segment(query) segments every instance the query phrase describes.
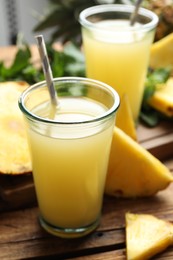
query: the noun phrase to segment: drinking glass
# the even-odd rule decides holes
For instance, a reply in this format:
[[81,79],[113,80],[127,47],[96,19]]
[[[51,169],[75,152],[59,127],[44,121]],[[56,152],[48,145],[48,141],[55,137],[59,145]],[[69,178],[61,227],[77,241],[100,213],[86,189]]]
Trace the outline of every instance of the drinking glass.
[[139,115],[144,89],[146,75],[149,62],[150,47],[154,37],[156,26],[158,22],[158,18],[156,14],[146,9],[142,8],[139,9],[136,22],[132,27],[130,24],[130,19],[131,15],[134,11],[134,5],[105,4],[107,5],[100,5],[91,7],[84,10],[80,13],[79,19],[80,25],[81,23],[84,50],[86,61],[86,76],[106,83],[113,87],[119,94],[121,98],[126,95],[131,108],[134,121],[137,122]]
[[75,77],[65,77],[63,78],[54,78],[54,84],[58,95],[59,105],[56,112],[52,117],[52,110],[48,88],[45,81],[35,84],[23,92],[19,100],[19,106],[24,115],[27,127],[28,138],[31,154],[33,169],[33,174],[40,213],[39,219],[42,227],[50,233],[57,236],[68,238],[79,237],[87,234],[93,230],[98,226],[101,214],[103,196],[113,130],[115,122],[115,117],[116,111],[119,105],[119,97],[115,90],[109,86],[101,82],[85,78]]

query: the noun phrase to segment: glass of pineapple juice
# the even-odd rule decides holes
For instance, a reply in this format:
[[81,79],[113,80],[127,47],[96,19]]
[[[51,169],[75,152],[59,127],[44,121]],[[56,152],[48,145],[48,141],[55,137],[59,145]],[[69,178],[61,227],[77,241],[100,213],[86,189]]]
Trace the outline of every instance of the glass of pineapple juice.
[[104,82],[115,88],[121,97],[125,94],[127,95],[135,123],[138,119],[144,90],[145,79],[149,62],[150,46],[153,41],[156,26],[158,22],[158,17],[152,12],[143,8],[139,9],[137,20],[133,26],[130,25],[130,16],[134,10],[134,6],[114,4],[108,4],[104,5],[100,5],[88,8],[82,11],[79,16],[79,21],[81,25],[84,50],[86,61],[86,76]]
[[101,212],[105,181],[111,143],[116,111],[119,105],[119,96],[113,88],[101,82],[85,78],[73,77],[66,77],[62,78],[55,78],[54,82],[60,104],[53,119],[50,116],[51,107],[49,93],[45,81],[36,84],[27,89],[21,96],[19,100],[19,106],[24,115],[26,122],[33,167],[33,174],[40,213],[39,219],[42,227],[50,233],[61,237],[70,238],[86,235],[98,226]]

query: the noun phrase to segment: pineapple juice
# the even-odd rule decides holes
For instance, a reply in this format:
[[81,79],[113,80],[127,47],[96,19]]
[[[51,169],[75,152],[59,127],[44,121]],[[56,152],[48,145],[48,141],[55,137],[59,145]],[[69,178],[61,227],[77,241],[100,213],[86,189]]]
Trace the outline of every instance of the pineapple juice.
[[142,99],[143,97],[145,78],[149,60],[150,46],[154,37],[156,27],[158,23],[158,16],[153,12],[147,9],[140,7],[137,12],[135,22],[132,26],[130,23],[131,17],[135,10],[135,5],[119,4],[115,4],[107,4],[97,5],[87,8],[80,13],[79,17],[79,21],[81,25],[84,50],[86,61],[86,72],[88,77],[99,80],[108,84],[114,88],[118,92],[121,98],[125,94],[128,98],[134,120],[136,122],[138,118]]
[[[96,26],[112,31],[112,37],[108,36],[99,32],[89,32],[85,29],[83,29],[83,34],[84,50],[86,58],[86,69],[88,77],[99,80],[106,83],[115,88],[121,97],[125,94],[127,94],[131,108],[134,120],[136,121],[138,117],[142,99],[143,96],[145,79],[149,60],[149,56],[150,46],[153,40],[153,32],[143,34],[139,34],[132,31],[127,32],[125,35],[121,32],[127,31],[130,26],[128,21],[105,21],[96,23]],[[134,25],[140,28],[140,24]],[[113,34],[115,30],[115,37]]]
[[[96,129],[82,129],[76,132],[73,127],[67,135],[65,129],[56,130],[51,126],[40,134],[30,128],[29,134],[32,158],[33,163],[34,181],[36,188],[39,207],[44,220],[53,226],[57,227],[73,229],[79,227],[84,227],[96,221],[101,212],[102,200],[110,148],[114,121],[103,125],[98,125]],[[71,98],[61,98],[60,103],[63,108],[58,111],[55,120],[63,122],[70,122],[90,120],[102,113],[106,110],[100,103],[94,103],[87,99]],[[43,106],[32,112],[43,116]],[[75,104],[74,111],[69,110],[69,104]]]

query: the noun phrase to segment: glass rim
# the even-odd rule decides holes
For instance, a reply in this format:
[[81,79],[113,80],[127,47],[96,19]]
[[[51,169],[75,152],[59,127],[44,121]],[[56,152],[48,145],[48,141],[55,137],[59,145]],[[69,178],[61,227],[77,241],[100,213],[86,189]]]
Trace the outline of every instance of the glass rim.
[[[116,4],[100,4],[102,5],[97,5],[90,7],[87,8],[80,12],[79,17],[79,23],[84,27],[88,29],[94,29],[100,31],[108,31],[106,27],[106,29],[98,27],[97,24],[92,22],[88,21],[87,17],[95,14],[96,15],[100,13],[111,12],[131,13],[134,9],[135,7],[134,5]],[[155,28],[159,20],[158,16],[153,12],[145,8],[141,7],[140,7],[138,11],[138,13],[139,15],[147,17],[151,19],[151,21],[139,27],[131,26],[128,27],[128,31],[137,31],[142,29],[143,30],[147,30]],[[125,30],[122,32],[126,32]]]
[[48,123],[56,125],[76,125],[87,124],[101,121],[116,112],[120,104],[120,98],[116,90],[115,91],[112,87],[105,83],[100,81],[88,78],[82,77],[62,77],[58,78],[54,78],[53,81],[56,82],[69,82],[67,83],[73,82],[73,83],[77,81],[89,84],[93,84],[96,86],[100,86],[111,94],[114,100],[114,102],[112,106],[107,111],[102,113],[102,114],[93,118],[94,119],[79,121],[72,122],[70,121],[64,122],[47,118],[41,117],[31,112],[25,105],[25,101],[28,95],[28,94],[37,89],[44,87],[47,85],[46,80],[36,83],[32,85],[25,90],[23,91],[18,100],[18,104],[20,109],[27,118],[35,120],[44,123]]

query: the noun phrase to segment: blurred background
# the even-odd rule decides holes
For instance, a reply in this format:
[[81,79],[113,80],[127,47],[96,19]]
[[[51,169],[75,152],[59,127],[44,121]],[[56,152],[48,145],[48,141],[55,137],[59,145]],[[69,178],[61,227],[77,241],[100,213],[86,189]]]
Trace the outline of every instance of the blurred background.
[[[47,0],[0,0],[0,45],[3,46],[8,45],[15,44],[16,40],[17,33],[21,31],[24,36],[25,40],[29,43],[33,43],[35,41],[34,36],[35,35],[32,30],[38,22],[39,19],[41,19],[41,15],[46,13],[48,2]],[[50,33],[48,32],[44,32],[44,36],[48,39]]]

